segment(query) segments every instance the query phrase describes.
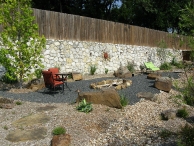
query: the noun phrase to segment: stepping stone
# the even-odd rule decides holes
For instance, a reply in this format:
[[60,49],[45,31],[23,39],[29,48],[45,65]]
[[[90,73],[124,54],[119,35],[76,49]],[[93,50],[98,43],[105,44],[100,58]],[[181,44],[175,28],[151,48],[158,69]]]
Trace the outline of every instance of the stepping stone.
[[47,135],[47,129],[43,127],[39,128],[38,128],[30,130],[22,130],[18,129],[14,131],[12,131],[7,135],[5,139],[12,142],[18,142],[22,141],[35,140],[44,139]]
[[137,97],[146,99],[147,100],[151,100],[152,101],[155,95],[153,93],[149,92],[139,92],[138,94],[137,92]]
[[49,118],[46,114],[40,113],[41,114],[36,114],[27,116],[16,121],[12,123],[13,125],[17,127],[26,126],[31,126],[37,124],[42,124],[42,123],[44,124],[50,120],[50,116]]
[[82,80],[83,79],[82,74],[77,72],[73,72],[72,75],[73,80],[75,81]]
[[46,106],[37,108],[38,113],[39,112],[52,110],[58,107],[47,105]]

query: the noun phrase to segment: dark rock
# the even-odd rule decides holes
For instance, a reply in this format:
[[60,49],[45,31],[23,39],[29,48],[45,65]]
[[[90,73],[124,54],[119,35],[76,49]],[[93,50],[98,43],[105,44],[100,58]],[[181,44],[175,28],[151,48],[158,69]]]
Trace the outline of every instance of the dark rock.
[[165,120],[173,119],[176,118],[176,111],[171,109],[164,111],[161,113],[162,118]]
[[171,90],[172,86],[172,80],[168,77],[158,77],[160,78],[156,78],[154,86],[158,89],[161,90],[168,92]]
[[51,142],[51,146],[70,146],[71,142],[71,136],[68,134],[65,134],[61,135],[54,135]]

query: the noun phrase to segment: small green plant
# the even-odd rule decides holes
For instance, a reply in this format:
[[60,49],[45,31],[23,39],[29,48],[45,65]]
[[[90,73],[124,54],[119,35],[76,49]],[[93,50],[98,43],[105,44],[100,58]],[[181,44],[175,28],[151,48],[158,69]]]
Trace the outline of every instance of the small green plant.
[[67,133],[66,132],[66,131],[63,127],[59,126],[59,127],[54,128],[52,132],[53,135],[59,135]]
[[164,129],[160,132],[159,131],[159,136],[164,139],[165,139],[172,135],[174,133],[168,130]]
[[95,73],[97,69],[96,65],[91,65],[90,68],[90,74],[93,75],[95,74],[93,73]]
[[134,63],[130,62],[128,62],[127,67],[130,72],[133,73],[135,72]]
[[108,69],[106,67],[105,69],[105,74],[109,73],[108,72]]
[[16,101],[16,105],[22,105],[22,102],[20,101]]
[[184,97],[184,99],[188,105],[194,105],[194,78],[192,77],[188,78],[187,77],[187,82],[185,88],[182,92],[182,93]]
[[125,97],[127,96],[121,95],[120,96],[120,102],[123,107],[127,106],[129,102],[127,98]]
[[35,75],[37,79],[40,79],[42,75],[42,69],[36,69],[35,71]]
[[179,109],[177,112],[177,116],[183,118],[189,117],[187,116],[189,115],[187,110],[184,108],[183,109]]
[[165,62],[161,64],[160,67],[161,70],[171,70],[172,68],[171,64],[167,62]]
[[3,128],[6,130],[8,130],[8,127],[5,125]]
[[182,128],[180,133],[178,134],[180,134],[180,138],[178,142],[178,146],[194,146],[194,128],[187,125],[186,126]]
[[183,67],[184,69],[184,64],[182,62],[178,62],[174,56],[170,64],[177,67],[178,68],[182,69]]
[[92,107],[91,103],[86,102],[86,101],[87,100],[83,99],[76,108],[78,111],[88,113],[91,111],[92,111]]

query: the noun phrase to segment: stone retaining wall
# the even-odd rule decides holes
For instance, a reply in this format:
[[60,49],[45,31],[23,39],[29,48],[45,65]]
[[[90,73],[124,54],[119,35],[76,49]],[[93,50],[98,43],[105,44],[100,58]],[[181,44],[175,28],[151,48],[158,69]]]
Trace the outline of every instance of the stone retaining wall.
[[[98,74],[105,74],[105,68],[107,68],[109,73],[113,72],[119,68],[120,64],[126,66],[128,62],[134,62],[136,66],[136,70],[139,70],[140,65],[142,65],[146,62],[151,61],[158,67],[164,60],[164,58],[160,58],[157,53],[158,53],[157,48],[153,48],[142,46],[137,46],[117,44],[104,43],[92,42],[79,41],[63,40],[47,40],[46,45],[46,49],[43,50],[44,59],[42,60],[46,70],[51,67],[60,67],[60,72],[79,72],[83,74],[90,74],[90,65],[96,65],[97,69],[95,73]],[[182,60],[182,51],[173,49],[165,49],[167,53],[166,59],[169,63],[172,59],[175,55],[177,60]],[[104,59],[104,52],[108,53],[109,57],[108,59]]]

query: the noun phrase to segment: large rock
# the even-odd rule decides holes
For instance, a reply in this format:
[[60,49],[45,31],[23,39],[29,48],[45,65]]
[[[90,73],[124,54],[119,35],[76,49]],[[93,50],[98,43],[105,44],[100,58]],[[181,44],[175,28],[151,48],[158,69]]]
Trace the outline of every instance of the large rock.
[[110,89],[108,90],[101,91],[95,92],[81,92],[78,94],[78,98],[77,98],[76,102],[79,102],[83,100],[84,99],[88,102],[95,104],[101,104],[106,105],[110,107],[118,108],[122,108],[122,106],[120,102],[120,97],[118,93],[114,89]]
[[176,118],[176,114],[177,112],[175,110],[169,109],[170,110],[166,110],[161,113],[161,115],[164,120],[175,119]]
[[123,78],[128,78],[132,77],[132,73],[129,71],[127,67],[123,67],[121,64],[119,68],[117,69],[119,70],[114,71],[113,75],[116,77]]
[[155,80],[157,78],[161,77],[161,75],[157,73],[151,73],[147,75],[147,79],[150,79]]
[[83,78],[81,73],[79,73],[73,72],[72,75],[72,77],[74,81],[82,80]]
[[0,97],[0,108],[11,109],[14,107],[14,103],[12,102],[15,100],[11,99]]
[[69,134],[65,134],[61,135],[54,135],[51,142],[51,146],[70,146],[71,140],[71,138]]
[[161,90],[168,92],[171,90],[172,86],[172,80],[168,77],[158,77],[160,78],[156,78],[154,86],[158,89]]

